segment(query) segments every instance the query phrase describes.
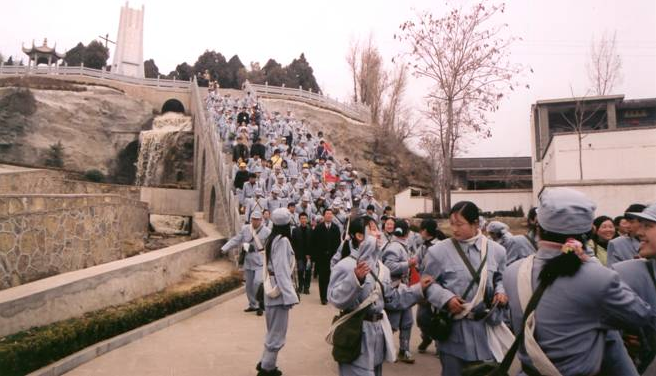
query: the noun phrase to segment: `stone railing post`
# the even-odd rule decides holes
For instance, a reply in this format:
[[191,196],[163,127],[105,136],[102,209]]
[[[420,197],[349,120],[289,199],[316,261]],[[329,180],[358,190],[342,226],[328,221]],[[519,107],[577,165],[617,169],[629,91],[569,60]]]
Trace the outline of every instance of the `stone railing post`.
[[80,75],[83,75],[84,68],[84,64],[85,63],[81,62],[80,69],[79,68]]
[[161,86],[160,85],[160,76],[162,75],[158,74],[157,79],[157,87]]
[[0,61],[0,73],[1,75],[3,70],[4,64],[4,62]]

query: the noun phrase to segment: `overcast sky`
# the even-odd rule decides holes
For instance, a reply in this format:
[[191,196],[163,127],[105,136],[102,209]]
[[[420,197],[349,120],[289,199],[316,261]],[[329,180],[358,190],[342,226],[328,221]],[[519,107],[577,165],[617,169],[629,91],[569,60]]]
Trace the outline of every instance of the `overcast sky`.
[[[325,92],[334,97],[347,98],[351,87],[345,55],[350,39],[373,34],[388,63],[403,47],[392,38],[401,23],[413,17],[417,11],[428,9],[436,15],[444,14],[447,9],[443,1],[355,1],[351,0],[309,1],[181,1],[131,1],[131,8],[145,4],[144,59],[153,58],[162,73],[167,73],[181,62],[193,63],[205,49],[220,51],[228,59],[236,53],[245,65],[257,60],[263,65],[269,57],[285,65],[303,52],[313,68],[319,84]],[[493,137],[469,147],[469,156],[521,156],[530,154],[529,133],[529,105],[539,99],[566,97],[570,95],[570,83],[577,95],[584,94],[588,85],[585,63],[588,56],[591,38],[600,36],[605,31],[616,32],[623,63],[623,79],[613,92],[631,98],[656,97],[656,0],[514,0],[507,3],[506,12],[495,21],[508,23],[511,34],[524,39],[512,48],[512,60],[529,66],[535,71],[528,79],[531,89],[510,93],[498,112],[490,116]],[[4,2],[0,18],[0,54],[21,56],[21,44],[41,43],[45,37],[61,51],[72,48],[80,41],[86,43],[109,32],[110,39],[116,40],[120,8],[126,2],[118,0],[91,1],[87,0],[24,0]],[[419,108],[426,86],[413,80],[409,86],[408,103]]]

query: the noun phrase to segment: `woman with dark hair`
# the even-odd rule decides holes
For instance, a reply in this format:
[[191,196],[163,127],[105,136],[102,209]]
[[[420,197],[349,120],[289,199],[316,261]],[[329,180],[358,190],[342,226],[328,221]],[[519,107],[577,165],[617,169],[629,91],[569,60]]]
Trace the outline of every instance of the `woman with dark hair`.
[[446,309],[453,319],[449,337],[440,341],[439,351],[443,375],[460,375],[465,367],[483,361],[499,360],[499,353],[488,345],[488,326],[492,327],[502,324],[505,312],[499,308],[505,306],[508,300],[502,284],[502,276],[506,263],[506,253],[504,248],[483,236],[479,228],[479,209],[473,202],[463,201],[455,204],[450,211],[449,219],[453,234],[451,241],[445,240],[429,248],[423,261],[423,274],[434,277],[437,283],[431,285],[426,294],[428,302],[437,310]]
[[[409,285],[409,280],[410,270],[417,265],[417,261],[416,257],[411,257],[409,250],[408,239],[410,231],[407,222],[402,219],[398,219],[395,223],[391,240],[382,248],[382,260],[385,265],[390,271],[390,275],[393,287],[395,288],[402,284]],[[398,360],[405,363],[414,363],[415,361],[410,351],[410,341],[412,328],[414,321],[411,307],[401,310],[387,310],[393,332],[399,331],[399,352],[397,356]]]
[[380,249],[376,246],[375,231],[371,234],[364,218],[357,218],[350,224],[348,245],[350,254],[335,265],[332,271],[328,291],[328,301],[340,311],[340,316],[331,329],[329,339],[333,344],[342,342],[332,336],[334,330],[352,315],[363,314],[362,325],[362,334],[360,349],[353,354],[347,354],[351,360],[338,359],[340,376],[382,376],[382,363],[386,360],[393,363],[396,359],[395,346],[389,321],[385,313],[385,308],[400,310],[410,307],[423,297],[423,290],[432,283],[432,278],[423,278],[421,282],[411,287],[402,284],[397,288],[392,288],[389,269],[380,260]]
[[264,350],[261,360],[257,365],[258,376],[277,376],[282,375],[276,365],[278,353],[285,344],[288,324],[289,309],[294,305],[299,303],[296,287],[294,282],[295,258],[291,242],[291,213],[285,207],[274,210],[271,216],[273,227],[265,245],[264,280],[264,301],[267,332],[265,337]]
[[[431,218],[422,220],[419,233],[423,240],[422,244],[419,248],[416,255],[417,259],[417,269],[420,274],[423,273],[423,260],[429,249],[440,241],[447,238],[445,234],[439,229],[437,221]],[[428,347],[433,341],[429,334],[430,319],[432,312],[430,304],[425,301],[419,301],[416,312],[416,321],[421,333],[422,340],[418,348],[418,353],[425,353]]]
[[388,243],[392,240],[395,227],[396,220],[394,217],[388,216],[382,220],[381,226],[382,228],[382,235],[379,240],[378,244],[381,249]]
[[[617,329],[630,329],[654,323],[656,318],[649,306],[621,281],[617,273],[604,267],[599,262],[590,262],[583,245],[592,226],[595,204],[578,191],[565,188],[552,188],[542,192],[537,217],[540,242],[537,253],[509,266],[504,274],[503,283],[509,296],[512,325],[516,334],[523,336],[524,340],[518,355],[526,375],[637,375]],[[524,315],[529,299],[535,309],[524,320]]]
[[593,222],[593,227],[592,234],[589,241],[587,242],[587,246],[591,249],[597,259],[605,266],[607,265],[607,252],[608,242],[617,236],[617,235],[613,221],[609,216],[598,216]]

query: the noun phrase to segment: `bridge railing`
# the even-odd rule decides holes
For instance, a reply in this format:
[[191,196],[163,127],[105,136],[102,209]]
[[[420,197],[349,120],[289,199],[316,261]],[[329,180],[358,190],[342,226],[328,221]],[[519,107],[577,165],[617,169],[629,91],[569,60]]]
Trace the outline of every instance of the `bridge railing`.
[[368,107],[361,104],[357,104],[345,103],[321,94],[306,90],[301,87],[297,88],[280,87],[276,86],[253,84],[247,81],[244,83],[244,90],[248,91],[255,94],[260,97],[264,97],[286,99],[300,101],[315,105],[319,107],[323,107],[340,113],[350,118],[364,123],[368,123],[370,119],[370,112]]
[[239,200],[232,190],[232,161],[227,158],[226,154],[222,152],[223,148],[223,143],[212,123],[208,120],[208,116],[203,99],[196,81],[194,79],[191,84],[191,102],[194,107],[196,124],[199,135],[211,145],[208,149],[210,161],[206,168],[215,168],[218,179],[219,187],[221,192],[216,193],[223,199],[228,217],[226,219],[228,223],[228,227],[232,233],[227,235],[237,234],[243,224],[239,210]]
[[0,76],[27,75],[46,75],[69,76],[78,76],[117,81],[138,85],[154,87],[171,88],[189,89],[192,82],[172,79],[148,78],[139,78],[115,73],[101,69],[95,69],[82,66],[63,66],[43,67],[7,65],[0,63]]

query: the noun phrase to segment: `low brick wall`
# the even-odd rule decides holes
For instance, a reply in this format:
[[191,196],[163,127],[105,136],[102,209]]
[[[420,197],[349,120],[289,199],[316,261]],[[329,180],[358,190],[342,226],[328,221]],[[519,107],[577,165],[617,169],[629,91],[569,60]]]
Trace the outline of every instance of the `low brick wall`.
[[136,200],[140,200],[140,187],[97,183],[67,179],[65,173],[53,170],[43,170],[35,169],[33,170],[28,170],[5,172],[0,173],[0,194],[42,194],[46,193],[51,194],[113,194]]
[[21,195],[0,195],[0,290],[62,273],[81,269],[121,259],[142,249],[144,239],[148,230],[148,209],[145,203],[114,195],[83,195],[23,194]]

